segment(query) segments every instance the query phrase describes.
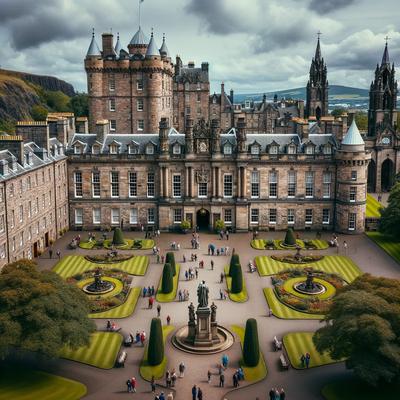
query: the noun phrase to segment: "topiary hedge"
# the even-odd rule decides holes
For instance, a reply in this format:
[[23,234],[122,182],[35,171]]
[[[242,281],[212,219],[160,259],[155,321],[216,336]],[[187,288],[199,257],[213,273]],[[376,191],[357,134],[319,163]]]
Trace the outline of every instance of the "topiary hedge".
[[170,265],[172,269],[173,276],[177,275],[176,274],[176,266],[174,254],[173,252],[168,252],[167,254],[166,252],[166,257],[165,262],[169,264],[171,264]]
[[288,228],[286,232],[285,239],[284,238],[283,244],[287,246],[296,246],[296,239],[293,231],[292,228]]
[[169,263],[165,263],[164,265],[162,279],[162,283],[161,292],[165,294],[171,293],[173,290],[173,273],[171,265]]
[[229,269],[229,276],[233,277],[232,276],[232,267],[235,265],[240,265],[240,262],[239,255],[235,253],[233,253],[231,257]]
[[251,318],[246,321],[246,325],[244,338],[243,349],[243,360],[245,365],[249,367],[254,367],[258,365],[260,357],[259,342],[258,336],[257,321]]
[[231,279],[232,277],[231,286],[231,292],[235,294],[242,292],[243,288],[243,281],[242,270],[240,264],[234,264],[231,269]]
[[153,318],[151,322],[149,342],[148,349],[148,357],[147,357],[149,365],[154,366],[159,365],[163,361],[164,355],[164,344],[162,328],[161,321],[159,318]]
[[117,246],[126,244],[125,243],[125,242],[122,231],[120,228],[115,228],[114,230],[112,244]]

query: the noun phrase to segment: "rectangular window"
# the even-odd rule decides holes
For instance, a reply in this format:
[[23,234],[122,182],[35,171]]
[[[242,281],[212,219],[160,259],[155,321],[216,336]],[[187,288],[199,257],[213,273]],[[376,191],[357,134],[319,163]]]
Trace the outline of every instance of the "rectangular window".
[[112,208],[114,209],[111,209],[111,223],[115,225],[120,223],[120,210],[116,208]]
[[311,209],[306,209],[305,212],[305,223],[308,224],[312,224],[313,222],[313,210]]
[[172,180],[173,188],[172,186],[173,192],[173,197],[176,198],[180,198],[181,196],[181,175],[177,174],[175,174],[172,176],[173,182]]
[[137,80],[137,90],[141,91],[141,89],[142,91],[144,86],[143,84],[143,80]]
[[252,171],[251,176],[251,197],[254,198],[259,198],[260,194],[259,177],[259,171]]
[[137,99],[137,111],[143,111],[144,109],[144,102],[142,98],[138,98],[140,99]]
[[149,172],[147,175],[147,197],[154,197],[155,195],[155,175],[153,172]]
[[357,179],[357,171],[351,171],[351,180],[356,181]]
[[23,205],[20,205],[19,208],[19,221],[22,222],[23,220]]
[[110,99],[109,102],[109,111],[115,111],[116,109],[116,104],[115,99]]
[[137,173],[135,172],[129,172],[129,197],[136,197],[137,195]]
[[355,230],[356,228],[356,214],[354,213],[349,213],[348,222],[348,230]]
[[83,210],[84,209],[79,208],[75,209],[75,224],[80,225],[84,224],[83,223]]
[[92,172],[92,196],[95,198],[99,198],[101,194],[100,187],[100,173],[98,172]]
[[270,209],[269,212],[269,224],[276,224],[277,222],[277,209]]
[[269,176],[269,197],[272,198],[276,198],[277,196],[277,172],[273,171],[270,171]]
[[119,197],[119,172],[113,171],[110,173],[111,187],[111,197]]
[[251,209],[251,218],[250,223],[253,224],[258,224],[259,222],[259,209]]
[[138,222],[138,210],[137,208],[133,208],[131,209],[130,210],[130,224],[137,224]]
[[295,210],[293,209],[288,209],[287,212],[287,220],[288,224],[293,225],[295,222]]
[[111,91],[115,91],[115,76],[114,74],[110,74],[109,79],[109,90]]
[[288,171],[288,197],[293,198],[295,197],[296,193],[296,172],[294,171]]
[[350,202],[355,202],[356,200],[357,187],[353,186],[350,187],[349,198]]
[[147,211],[147,220],[148,224],[154,224],[155,222],[155,209],[153,208],[149,208]]
[[232,197],[233,195],[233,178],[232,174],[227,174],[225,175],[224,176],[224,197]]
[[137,120],[137,130],[139,131],[143,131],[144,129],[144,120],[140,119],[141,120]]
[[331,176],[332,176],[331,172],[324,172],[323,177],[323,197],[326,198],[330,198],[331,196]]
[[312,198],[314,195],[314,174],[312,171],[308,171],[305,175],[305,194],[306,198]]
[[330,209],[323,209],[322,222],[324,224],[329,224],[330,222]]
[[116,131],[116,120],[110,120],[110,131]]
[[225,224],[232,224],[232,209],[225,209],[224,212],[224,220]]
[[173,218],[174,224],[178,224],[182,222],[182,209],[174,209],[173,212]]
[[208,194],[208,184],[205,182],[198,184],[198,197],[201,198],[206,198]]
[[101,209],[99,208],[94,208],[93,211],[93,224],[100,224],[101,222]]
[[5,217],[4,215],[0,215],[0,232],[3,232],[5,229]]
[[76,171],[74,174],[74,181],[75,197],[82,197],[83,195],[82,176],[82,172]]

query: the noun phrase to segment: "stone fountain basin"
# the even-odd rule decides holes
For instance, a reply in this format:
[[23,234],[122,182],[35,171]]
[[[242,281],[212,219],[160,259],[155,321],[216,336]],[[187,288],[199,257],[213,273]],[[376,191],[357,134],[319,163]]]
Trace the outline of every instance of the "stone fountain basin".
[[321,285],[325,289],[322,293],[318,294],[316,293],[312,294],[308,294],[300,292],[296,290],[295,285],[305,282],[307,278],[305,275],[300,277],[292,278],[286,280],[282,286],[285,291],[293,295],[303,298],[309,298],[312,296],[317,296],[321,300],[327,300],[336,294],[336,288],[332,284],[321,278],[316,277],[312,278],[315,283]]
[[123,289],[123,283],[119,279],[106,276],[102,276],[101,280],[106,281],[111,283],[111,287],[106,290],[98,292],[92,292],[85,289],[94,282],[94,277],[90,278],[84,279],[78,282],[77,285],[83,292],[89,296],[101,296],[105,298],[117,296]]

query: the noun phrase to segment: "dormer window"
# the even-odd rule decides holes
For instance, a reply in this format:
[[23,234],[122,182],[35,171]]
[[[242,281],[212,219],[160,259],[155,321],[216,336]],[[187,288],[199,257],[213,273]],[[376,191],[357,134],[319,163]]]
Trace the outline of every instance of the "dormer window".
[[78,144],[74,146],[74,154],[82,154],[82,146]]
[[118,154],[118,146],[115,144],[111,144],[109,147],[110,154]]
[[269,154],[273,155],[277,155],[278,153],[278,146],[276,145],[271,145],[269,149]]
[[154,145],[152,144],[148,144],[146,147],[146,154],[150,155],[154,154]]
[[216,96],[214,96],[212,101],[214,105],[215,104],[216,104],[217,101]]
[[288,146],[288,154],[296,154],[296,146],[292,144]]
[[245,108],[250,108],[251,106],[251,101],[249,100],[245,100]]
[[224,154],[227,155],[231,155],[232,153],[232,146],[230,144],[226,144],[225,146],[224,144]]
[[311,155],[314,154],[314,146],[310,145],[307,145],[306,148],[306,153],[307,155]]
[[255,145],[251,146],[251,154],[254,155],[259,155],[260,151],[260,149],[258,145]]
[[138,146],[133,144],[132,144],[128,146],[128,153],[131,154],[137,154],[139,153],[138,148]]
[[332,153],[332,147],[329,145],[327,145],[323,147],[323,154],[327,155],[331,155]]
[[100,154],[100,146],[98,145],[93,145],[92,148],[92,154]]
[[173,145],[173,154],[177,155],[181,154],[181,145],[177,143]]

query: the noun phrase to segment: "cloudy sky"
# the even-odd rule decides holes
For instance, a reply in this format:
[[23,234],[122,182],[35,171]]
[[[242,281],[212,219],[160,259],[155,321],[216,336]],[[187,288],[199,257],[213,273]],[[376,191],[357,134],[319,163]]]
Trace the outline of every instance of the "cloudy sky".
[[[306,84],[310,61],[315,49],[316,33],[321,29],[322,51],[327,63],[329,83],[368,88],[377,61],[381,59],[386,34],[390,37],[389,45],[391,60],[398,66],[400,62],[400,9],[397,0],[147,0],[143,1],[141,26],[148,34],[153,26],[158,45],[161,45],[162,32],[166,33],[168,46],[172,56],[179,54],[185,63],[190,60],[200,63],[207,60],[210,64],[210,74],[212,89],[218,91],[220,82],[224,81],[227,89],[233,88],[237,93],[261,92],[298,87]],[[86,91],[86,79],[83,62],[90,40],[92,26],[96,29],[97,42],[101,46],[101,33],[107,31],[120,32],[122,43],[127,46],[138,25],[138,0],[0,0],[0,67],[56,76],[73,84],[80,91]]]

